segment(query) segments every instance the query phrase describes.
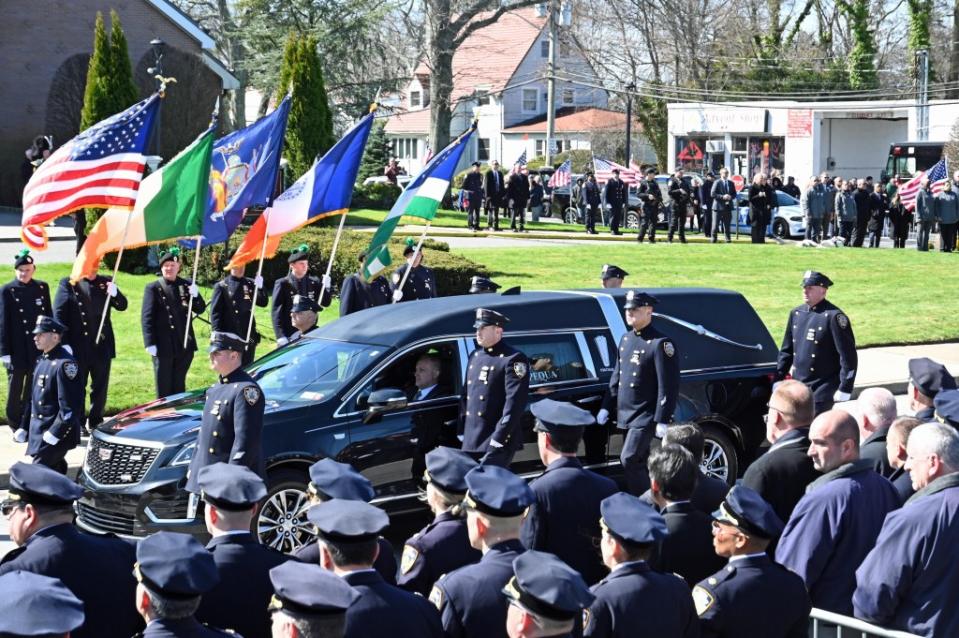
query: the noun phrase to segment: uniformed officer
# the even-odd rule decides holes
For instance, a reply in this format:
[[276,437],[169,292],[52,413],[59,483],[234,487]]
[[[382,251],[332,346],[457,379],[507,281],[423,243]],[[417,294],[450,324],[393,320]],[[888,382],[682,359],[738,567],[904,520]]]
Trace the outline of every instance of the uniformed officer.
[[238,336],[226,333],[212,333],[209,354],[212,369],[219,375],[219,380],[207,390],[202,420],[196,450],[189,466],[186,490],[195,493],[201,492],[198,482],[200,469],[219,461],[246,466],[262,477],[266,475],[261,443],[264,407],[265,403],[262,390],[249,374],[240,367],[245,344]]
[[604,264],[601,273],[602,288],[622,288],[625,278],[629,273],[615,265],[609,264]]
[[908,395],[910,399],[910,409],[915,410],[915,416],[925,422],[933,420],[935,412],[934,401],[940,391],[957,389],[955,378],[944,365],[928,358],[911,358],[908,362],[909,376],[909,386]]
[[465,475],[478,465],[473,459],[461,451],[446,447],[437,447],[426,454],[426,501],[435,518],[432,522],[406,541],[401,562],[401,572],[396,584],[406,589],[427,596],[439,577],[460,567],[477,562],[482,556],[480,552],[471,546],[464,515],[460,506],[467,490]]
[[10,537],[18,547],[7,554],[0,565],[0,575],[7,576],[20,570],[59,579],[83,603],[86,618],[84,624],[72,634],[73,638],[128,638],[144,626],[132,605],[136,584],[132,571],[135,560],[134,545],[110,535],[92,535],[81,532],[74,525],[74,503],[83,493],[83,489],[66,476],[38,464],[16,463],[9,469],[10,487],[8,496],[0,508],[9,523]]
[[536,419],[534,429],[537,433],[539,457],[546,469],[544,474],[532,481],[530,487],[536,497],[524,522],[521,540],[526,548],[553,553],[579,573],[590,584],[598,582],[606,573],[592,541],[599,537],[600,504],[607,497],[619,491],[614,481],[584,468],[577,457],[584,430],[590,426],[595,426],[595,419],[589,412],[571,404],[548,399],[541,399],[531,405],[530,410]]
[[378,276],[368,283],[363,272],[363,267],[366,257],[366,252],[360,252],[358,259],[358,271],[345,278],[340,288],[340,317],[375,306],[390,304],[392,292],[389,284],[383,276]]
[[279,346],[285,345],[295,330],[290,321],[290,315],[295,296],[307,297],[316,302],[319,308],[329,307],[332,299],[332,281],[328,274],[321,279],[309,274],[309,247],[304,243],[295,249],[288,258],[290,273],[285,277],[279,279],[275,282],[272,297],[272,318],[275,335]]
[[[106,404],[112,360],[116,355],[115,339],[111,321],[112,310],[125,311],[129,302],[109,276],[94,274],[73,284],[67,276],[61,280],[54,301],[55,318],[67,328],[64,341],[69,346],[80,367],[81,390],[85,389],[89,379],[90,385],[90,403],[85,426],[93,430],[102,422]],[[99,341],[97,335],[104,307],[108,306],[107,314]]]
[[258,505],[267,497],[267,489],[262,479],[246,467],[219,462],[202,468],[198,475],[198,484],[204,504],[204,518],[207,531],[212,538],[205,547],[212,553],[221,581],[205,594],[196,615],[197,619],[212,626],[229,627],[245,638],[269,638],[271,633],[268,605],[274,591],[269,576],[270,570],[287,561],[288,557],[275,549],[261,544],[251,532]]
[[[437,288],[434,274],[430,269],[422,265],[423,257],[422,249],[418,252],[413,238],[407,238],[403,253],[406,263],[400,266],[392,275],[392,299],[397,302],[433,298],[437,297]],[[404,274],[407,270],[410,270],[402,289],[398,288],[402,282]]]
[[849,401],[854,384],[858,359],[853,331],[848,316],[826,299],[828,288],[834,284],[827,276],[815,271],[806,271],[802,280],[804,304],[793,309],[788,319],[777,365],[779,379],[792,377],[808,385],[814,394],[816,415],[832,408],[834,401]]
[[53,316],[48,284],[33,277],[36,270],[33,258],[25,248],[17,254],[14,261],[15,279],[0,288],[0,361],[7,370],[8,386],[6,409],[6,418],[12,430],[16,430],[21,422],[25,405],[29,400],[31,389],[27,382],[40,353],[31,337],[38,315]]
[[646,178],[637,185],[637,194],[642,204],[642,217],[637,238],[638,242],[642,242],[647,232],[649,233],[649,243],[655,243],[655,232],[659,214],[663,199],[662,193],[656,179],[656,170],[651,168],[646,170]]
[[662,437],[673,416],[679,393],[680,371],[680,355],[671,339],[652,326],[653,308],[659,301],[655,296],[631,289],[627,294],[624,306],[626,323],[632,328],[620,339],[619,352],[602,407],[597,416],[598,423],[603,426],[607,421],[611,411],[615,409],[618,428],[626,430],[620,459],[626,476],[629,493],[639,496],[650,487],[646,462],[653,436]]
[[471,545],[482,552],[483,556],[478,563],[462,567],[440,578],[431,591],[429,599],[440,611],[446,638],[493,638],[505,636],[507,601],[500,592],[513,575],[512,563],[525,549],[519,539],[523,516],[534,499],[533,493],[523,479],[500,467],[483,465],[472,470],[466,476],[467,492],[463,505],[466,511],[468,535]]
[[319,566],[289,561],[270,570],[269,575],[275,593],[270,602],[270,612],[272,616],[272,638],[289,638],[293,636],[321,636],[325,638],[342,638],[345,630],[346,611],[361,595],[341,578]]
[[[246,340],[254,305],[265,308],[268,304],[266,292],[263,287],[263,278],[259,275],[253,279],[244,276],[244,266],[230,268],[230,273],[214,286],[210,304],[211,331],[233,333]],[[257,329],[254,318],[249,340],[243,353],[242,365],[246,366],[254,360],[256,347],[261,340],[261,336]]]
[[204,626],[194,618],[194,614],[204,594],[212,589],[220,580],[213,556],[191,535],[171,532],[159,532],[140,540],[136,550],[137,562],[133,570],[138,582],[135,598],[136,609],[148,626],[136,638],[214,638],[234,635],[234,633]]
[[613,169],[612,174],[612,178],[608,180],[604,188],[603,193],[605,203],[610,206],[609,226],[611,235],[622,235],[619,229],[621,224],[624,206],[627,204],[628,196],[628,188],[626,184],[620,177],[620,173],[618,169]]
[[662,516],[638,498],[620,491],[602,501],[600,525],[602,530],[600,545],[603,562],[610,570],[609,575],[591,588],[596,599],[584,613],[584,635],[588,638],[656,638],[663,637],[694,638],[699,636],[699,623],[688,587],[681,577],[652,570],[648,562],[656,544],[667,538],[667,526]]
[[24,408],[20,429],[14,433],[15,442],[28,442],[26,454],[33,457],[33,462],[42,464],[65,474],[67,470],[66,453],[80,443],[83,408],[83,394],[79,365],[75,359],[61,344],[65,327],[53,318],[40,315],[33,331],[36,348],[42,353],[33,371],[31,396]]
[[509,604],[505,626],[509,638],[523,638],[527,636],[569,636],[574,629],[583,610],[592,604],[595,598],[579,574],[555,556],[548,553],[530,550],[517,557],[513,562],[513,576],[503,590]]
[[57,579],[22,571],[15,571],[0,577],[0,635],[12,638],[27,638],[41,636],[52,638],[69,638],[84,622],[83,604]]
[[936,398],[934,404],[934,413],[930,421],[936,421],[953,427],[959,430],[959,390],[943,390],[936,394]]
[[472,277],[469,291],[469,294],[474,294],[495,293],[501,286],[486,277],[477,275]]
[[424,597],[412,594],[386,582],[372,566],[379,550],[377,540],[389,524],[389,518],[383,510],[363,502],[335,499],[308,511],[309,520],[316,526],[320,551],[320,565],[341,577],[359,593],[359,598],[346,611],[346,629],[344,635],[348,638],[368,638],[372,636],[413,636],[425,638],[441,638],[443,634],[437,613]]
[[484,199],[484,189],[483,176],[480,170],[481,162],[473,162],[471,171],[466,174],[462,183],[462,190],[468,193],[468,229],[476,231],[480,231],[480,209]]
[[470,355],[463,392],[463,403],[464,408],[462,449],[484,463],[508,467],[515,453],[523,446],[521,424],[529,393],[528,359],[523,353],[511,347],[503,341],[503,330],[509,319],[497,311],[478,307],[474,324],[478,346]]
[[800,577],[770,559],[766,552],[769,542],[782,532],[783,525],[771,507],[755,491],[743,486],[734,486],[714,516],[713,534],[716,553],[729,559],[727,566],[695,586],[692,593],[701,624],[702,637],[724,637],[763,636],[769,638],[806,638],[808,630],[808,617],[812,606],[804,584]]
[[[178,276],[180,265],[179,248],[172,248],[160,255],[161,278],[148,284],[144,291],[141,319],[145,349],[153,359],[157,396],[160,398],[185,391],[185,380],[193,359],[197,346],[192,324],[193,317],[202,313],[206,306],[196,283],[190,283]],[[189,337],[184,348],[184,334],[188,329]],[[187,316],[188,307],[193,316]]]
[[321,309],[314,300],[305,296],[296,296],[290,310],[290,322],[295,331],[289,336],[287,343],[291,343],[299,340],[304,335],[317,327],[318,315]]

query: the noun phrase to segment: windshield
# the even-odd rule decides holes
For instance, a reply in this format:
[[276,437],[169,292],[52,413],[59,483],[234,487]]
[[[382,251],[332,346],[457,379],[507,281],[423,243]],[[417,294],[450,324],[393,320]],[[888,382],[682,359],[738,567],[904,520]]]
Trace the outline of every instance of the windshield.
[[796,205],[799,203],[798,200],[788,194],[781,191],[777,191],[777,202],[779,206],[787,206]]
[[335,341],[319,338],[306,337],[287,347],[276,350],[256,362],[248,371],[259,384],[264,393],[267,404],[321,402],[335,394],[382,353],[381,348],[359,344]]

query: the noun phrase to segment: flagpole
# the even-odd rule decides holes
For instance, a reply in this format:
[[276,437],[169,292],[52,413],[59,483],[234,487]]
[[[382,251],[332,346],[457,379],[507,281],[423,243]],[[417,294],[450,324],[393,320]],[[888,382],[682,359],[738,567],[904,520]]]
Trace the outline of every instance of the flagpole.
[[[265,255],[266,246],[269,236],[269,226],[272,215],[268,215],[266,221],[263,240],[261,244],[261,248],[255,282],[255,286],[253,300],[254,300],[249,319],[245,338],[245,342],[249,347],[254,321],[254,314],[256,301],[260,288],[256,283],[262,276],[262,271]],[[266,208],[262,214],[266,215],[270,208]]]
[[323,285],[321,291],[320,300],[324,299],[327,291],[326,280],[330,277],[334,261],[335,256],[348,212],[344,212],[341,217],[337,232],[335,236],[334,241],[328,263],[325,273]]
[[[186,317],[186,322],[183,346],[185,348],[187,347],[192,321],[192,309],[194,296],[191,294],[188,304],[188,311]],[[196,284],[200,254],[203,236],[200,235],[196,237],[197,242],[192,276],[191,286]]]
[[[402,297],[402,291],[409,276],[413,268],[412,264],[416,262],[417,255],[421,253],[421,249],[432,220],[427,220],[425,227],[414,250],[412,262],[408,262],[408,267],[405,271],[397,289],[401,292],[401,299]],[[396,303],[397,299],[393,298],[392,303]]]
[[[113,284],[115,284],[119,270],[120,263],[122,258],[127,237],[132,212],[127,215],[121,240],[120,247],[114,269],[112,280]],[[94,345],[99,344],[107,315],[110,307],[110,299],[108,299],[104,305]]]

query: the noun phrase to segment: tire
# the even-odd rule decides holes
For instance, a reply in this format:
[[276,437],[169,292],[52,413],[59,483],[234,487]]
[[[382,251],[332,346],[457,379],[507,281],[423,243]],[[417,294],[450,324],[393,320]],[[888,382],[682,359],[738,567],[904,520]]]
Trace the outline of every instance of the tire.
[[704,450],[701,468],[705,474],[725,481],[730,485],[734,485],[738,475],[738,452],[729,435],[718,426],[706,424],[702,426],[705,442]]
[[627,210],[625,220],[625,228],[633,230],[638,230],[640,225],[640,215],[637,211],[633,210]]
[[776,219],[773,223],[773,235],[781,239],[789,239],[790,235],[788,224],[784,220],[780,219]]
[[268,475],[268,495],[262,504],[254,522],[255,528],[253,532],[261,543],[288,554],[316,539],[316,533],[306,517],[306,512],[309,506],[309,499],[306,489],[308,477],[305,473],[290,469],[280,469]]
[[567,224],[576,224],[580,223],[577,210],[573,207],[567,207],[564,212],[564,222]]

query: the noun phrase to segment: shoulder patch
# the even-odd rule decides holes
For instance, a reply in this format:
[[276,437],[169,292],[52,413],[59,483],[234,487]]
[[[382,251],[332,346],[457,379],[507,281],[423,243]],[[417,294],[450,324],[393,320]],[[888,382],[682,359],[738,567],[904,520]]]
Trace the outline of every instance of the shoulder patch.
[[697,615],[701,617],[704,613],[710,609],[715,602],[715,598],[713,594],[706,589],[697,585],[692,589],[692,596],[696,609]]
[[256,404],[260,397],[260,391],[258,387],[254,385],[251,385],[244,387],[242,392],[244,400],[251,406]]
[[68,361],[64,363],[63,368],[64,372],[69,379],[73,380],[77,377],[79,370],[78,364],[73,361]]
[[401,561],[401,572],[405,575],[412,569],[420,555],[419,551],[414,547],[408,544],[404,548]]
[[519,378],[523,378],[527,372],[527,366],[526,362],[518,361],[513,363],[513,371],[515,375]]
[[444,602],[444,594],[442,590],[438,586],[434,585],[431,591],[429,596],[429,600],[438,610],[442,611],[443,606]]
[[844,314],[840,312],[836,316],[836,320],[838,324],[841,328],[846,329],[849,327],[849,322],[848,317]]
[[671,342],[672,341],[664,340],[663,345],[663,349],[665,354],[669,357],[673,357],[675,353],[675,348]]

